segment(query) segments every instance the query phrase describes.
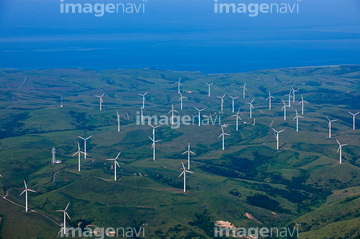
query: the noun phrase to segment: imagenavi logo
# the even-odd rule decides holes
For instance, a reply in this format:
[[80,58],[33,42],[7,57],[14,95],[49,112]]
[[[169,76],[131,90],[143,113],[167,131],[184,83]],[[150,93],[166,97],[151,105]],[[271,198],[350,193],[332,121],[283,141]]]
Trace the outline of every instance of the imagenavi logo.
[[[229,0],[214,0],[214,13],[219,14],[244,14],[250,17],[255,17],[261,14],[298,14],[300,11],[300,4],[301,0],[291,0],[287,3],[241,3],[229,2]],[[235,0],[230,0],[233,1]]]
[[75,3],[65,0],[60,0],[60,14],[92,14],[96,17],[101,17],[107,14],[145,14],[145,4],[148,0],[140,0],[131,2],[127,2],[97,3]]

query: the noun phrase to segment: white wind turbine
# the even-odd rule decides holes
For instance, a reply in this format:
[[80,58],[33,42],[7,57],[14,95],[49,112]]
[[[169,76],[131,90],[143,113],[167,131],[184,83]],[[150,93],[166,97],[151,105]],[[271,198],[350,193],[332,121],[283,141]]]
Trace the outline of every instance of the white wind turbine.
[[249,103],[246,104],[249,104],[250,109],[249,107],[250,113],[250,118],[252,118],[252,109],[254,109],[254,107],[252,103],[254,102],[255,98]]
[[360,113],[360,112],[355,113],[349,112],[353,117],[353,130],[357,129],[356,128],[356,115]]
[[84,154],[86,154],[80,150],[80,145],[78,142],[78,151],[71,156],[76,156],[74,155],[78,154],[78,170],[80,173],[80,167],[81,153]]
[[284,95],[287,96],[288,96],[288,107],[291,107],[291,102],[292,94],[292,90],[290,90],[289,94]]
[[187,153],[188,155],[188,169],[190,169],[190,158],[191,154],[196,155],[195,153],[190,150],[190,141],[188,144],[188,150],[182,153],[182,155]]
[[210,97],[211,91],[211,86],[213,83],[208,84],[207,82],[206,85],[208,85],[208,97]]
[[234,106],[235,102],[234,104],[235,99],[239,98],[237,97],[233,97],[229,95],[229,96],[232,100],[232,113],[234,113]]
[[302,105],[302,116],[304,113],[304,103],[310,103],[306,101],[304,101],[302,94],[301,96],[302,100],[298,103]]
[[284,105],[281,110],[282,111],[284,111],[284,121],[286,121],[286,116],[287,118],[286,111],[287,106],[288,107],[285,103],[283,99],[282,101]]
[[118,162],[117,161],[118,158],[121,153],[120,151],[117,156],[113,159],[105,159],[107,160],[114,161],[114,181],[116,181],[117,175],[116,171],[117,171],[116,169],[117,165],[120,169],[120,166]]
[[243,98],[245,98],[245,94],[247,89],[246,86],[246,82],[243,87],[242,85],[240,88],[243,88]]
[[179,175],[180,178],[183,174],[184,176],[184,192],[186,192],[186,173],[193,173],[193,172],[186,170],[185,166],[184,165],[182,161],[183,172]]
[[21,196],[24,192],[25,194],[25,207],[27,213],[28,211],[28,191],[32,192],[36,192],[35,193],[37,192],[28,188],[25,179],[24,181],[25,188],[24,191],[18,196]]
[[329,131],[329,138],[331,138],[332,126],[332,122],[338,121],[336,120],[330,120],[326,115],[327,120],[328,118],[329,124],[328,123]]
[[240,107],[236,115],[232,115],[231,117],[236,117],[236,131],[238,131],[239,119],[242,120],[240,116],[239,115],[240,111]]
[[105,94],[104,92],[101,96],[95,95],[95,96],[99,98],[100,104],[100,111],[102,111],[102,107],[103,99],[102,98]]
[[201,126],[201,111],[205,110],[206,108],[201,109],[201,110],[196,107],[194,107],[198,112],[199,122],[199,126]]
[[273,109],[272,108],[272,99],[276,98],[272,96],[271,95],[270,91],[268,91],[269,93],[269,97],[265,100],[269,100],[269,110]]
[[292,94],[293,102],[294,104],[296,100],[295,99],[295,92],[299,91],[300,90],[296,90],[292,87],[291,86],[292,90]]
[[68,209],[70,202],[69,202],[64,210],[56,210],[56,212],[63,212],[64,222],[62,231],[63,230],[64,230],[64,234],[65,236],[67,232],[66,229],[66,215],[71,221],[71,219],[67,212],[65,211]]
[[226,135],[230,136],[230,134],[225,133],[222,125],[221,127],[222,133],[218,138],[222,137],[222,150],[226,149],[225,148],[225,138],[224,140],[225,136]]
[[299,118],[305,118],[299,115],[297,110],[295,108],[296,114],[296,116],[292,119],[295,120],[296,118],[296,132],[298,132],[299,126]]
[[149,127],[150,126],[154,129],[152,130],[153,138],[154,140],[155,138],[155,129],[161,126],[161,125],[154,126],[149,123]]
[[347,146],[349,144],[340,144],[340,143],[336,138],[336,140],[339,145],[337,152],[341,153],[340,154],[340,164],[342,164],[342,148],[343,146]]
[[181,77],[180,77],[178,82],[174,83],[178,85],[178,93],[179,95],[181,91],[180,90],[181,85],[182,87],[181,81]]
[[156,161],[156,157],[155,152],[156,152],[155,145],[156,147],[156,142],[160,142],[162,140],[155,140],[155,137],[151,138],[152,137],[148,136],[153,143],[151,148],[153,149],[153,161]]
[[225,93],[222,97],[220,96],[216,96],[221,99],[221,113],[223,110],[224,97],[227,95]]
[[180,101],[181,106],[181,110],[183,110],[183,99],[188,97],[184,97],[180,92],[179,95],[180,93],[180,97],[178,101]]
[[272,128],[274,132],[276,138],[277,144],[277,150],[279,150],[279,134],[285,130],[286,129],[280,130],[282,131],[277,131],[273,128]]
[[84,157],[86,160],[87,156],[87,146],[86,141],[90,138],[92,137],[92,135],[86,138],[82,138],[84,137],[78,136],[78,137],[84,140]]
[[172,115],[171,118],[171,124],[174,125],[174,112],[178,113],[178,111],[174,110],[174,107],[172,103],[172,108],[169,112],[168,114],[172,113],[170,114]]
[[119,114],[117,110],[117,127],[118,125],[117,129],[118,127],[118,132],[120,132],[121,128],[120,129],[121,125],[121,119]]
[[144,109],[145,101],[145,96],[148,92],[148,91],[143,94],[137,94],[141,96],[142,96],[143,99],[142,102],[143,100],[142,109]]

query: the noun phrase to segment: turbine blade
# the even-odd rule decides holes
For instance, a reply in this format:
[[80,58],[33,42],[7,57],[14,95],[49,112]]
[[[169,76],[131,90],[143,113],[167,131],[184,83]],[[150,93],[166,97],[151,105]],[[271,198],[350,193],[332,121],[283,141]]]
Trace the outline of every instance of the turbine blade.
[[84,140],[85,140],[83,137],[79,136],[78,137],[80,138]]
[[66,211],[69,206],[70,202],[69,201],[64,211]]
[[28,189],[28,191],[35,192],[35,193],[37,192],[31,189]]
[[183,162],[182,161],[182,166],[185,171],[185,167]]
[[71,219],[67,212],[65,212],[66,216],[71,220]]
[[186,170],[185,171],[185,172],[190,173],[194,173],[194,172]]
[[121,150],[116,157],[115,159],[116,161],[121,153]]
[[120,164],[116,161],[115,160],[115,164],[120,168]]
[[20,197],[25,191],[26,193],[26,189],[19,195]]
[[24,181],[25,189],[27,189],[27,185],[25,179]]
[[182,171],[182,173],[177,177],[181,177],[184,173],[184,171]]

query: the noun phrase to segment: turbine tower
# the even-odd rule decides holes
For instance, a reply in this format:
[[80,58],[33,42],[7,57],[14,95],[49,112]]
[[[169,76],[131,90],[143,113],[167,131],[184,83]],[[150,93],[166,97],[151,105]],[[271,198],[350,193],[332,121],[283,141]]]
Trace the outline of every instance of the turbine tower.
[[289,94],[284,95],[287,96],[288,96],[288,107],[291,107],[291,102],[292,94],[292,90],[290,90]]
[[184,176],[184,192],[186,192],[186,173],[193,173],[193,172],[186,170],[185,166],[184,165],[182,161],[183,172],[179,175],[179,179],[183,174]]
[[302,105],[302,116],[304,113],[304,103],[310,103],[306,101],[304,101],[302,94],[301,96],[301,98],[302,100],[298,103]]
[[116,169],[117,165],[120,169],[120,166],[118,162],[117,161],[118,158],[121,153],[120,151],[117,156],[113,159],[105,159],[107,160],[114,161],[114,181],[116,181],[117,177],[116,178],[117,174],[116,171],[117,171]]
[[360,112],[355,113],[349,112],[353,117],[353,130],[357,129],[356,128],[356,115],[360,113]]
[[250,110],[249,108],[250,112],[250,118],[252,118],[252,109],[254,109],[254,107],[252,103],[254,102],[255,98],[249,103],[246,104],[249,104]]
[[236,131],[238,131],[239,119],[242,120],[240,116],[239,115],[240,111],[240,107],[236,115],[232,115],[231,117],[236,117]]
[[300,116],[295,108],[296,114],[296,116],[292,119],[295,120],[296,118],[296,132],[298,132],[299,126],[299,118],[305,118],[301,116]]
[[178,85],[178,93],[179,95],[181,91],[180,90],[181,85],[182,87],[181,81],[181,77],[180,77],[178,82],[174,83]]
[[155,156],[156,149],[155,151],[156,142],[160,142],[162,140],[155,140],[155,137],[151,138],[152,137],[148,136],[153,143],[151,148],[153,149],[153,161],[156,161],[156,154]]
[[20,196],[25,193],[25,203],[26,207],[25,205],[26,212],[28,212],[28,191],[32,192],[36,192],[35,193],[37,192],[28,188],[25,179],[24,181],[25,188],[24,191],[18,196]]
[[282,131],[277,131],[273,128],[272,128],[274,132],[276,138],[277,144],[277,150],[279,150],[279,134],[285,130],[286,129],[280,130]]
[[221,127],[222,133],[218,138],[222,137],[222,150],[226,149],[225,148],[225,138],[224,140],[225,136],[225,135],[230,136],[230,134],[225,133],[222,125]]
[[213,83],[208,84],[207,82],[206,85],[208,85],[208,97],[210,97],[211,91],[211,86]]
[[199,126],[201,126],[201,111],[205,110],[206,108],[201,109],[201,110],[196,107],[194,107],[198,112],[199,122]]
[[270,91],[268,91],[269,93],[269,97],[265,99],[268,100],[269,100],[269,110],[273,109],[272,108],[272,99],[276,98],[272,96],[271,95]]
[[117,110],[116,114],[117,112],[117,131],[120,132],[121,128],[120,129],[121,125],[121,119],[119,114]]
[[283,99],[282,101],[284,105],[281,110],[282,111],[284,111],[284,121],[286,121],[286,116],[287,118],[286,111],[287,106],[288,107],[285,103]]
[[66,231],[66,215],[71,221],[71,219],[67,212],[65,211],[68,209],[70,202],[69,202],[64,210],[56,210],[56,212],[63,212],[64,223],[63,226],[64,234],[65,236],[67,232]]
[[145,96],[148,92],[148,91],[143,94],[137,94],[141,96],[142,96],[143,100],[141,101],[143,101],[142,105],[142,109],[144,109],[145,101]]
[[239,98],[237,97],[233,97],[229,95],[229,96],[232,100],[232,113],[234,113],[234,106],[235,102],[234,104],[235,99]]
[[349,144],[340,144],[340,143],[336,138],[336,140],[339,145],[337,152],[341,153],[340,154],[340,164],[342,164],[342,148],[343,146],[347,146]]
[[105,94],[104,92],[101,96],[95,95],[95,96],[99,98],[100,104],[100,111],[102,111],[102,107],[103,99],[102,98]]
[[172,115],[171,118],[171,124],[174,125],[174,112],[179,113],[178,111],[174,110],[174,107],[172,103],[172,108],[169,112],[168,114],[172,113],[170,114]]
[[140,107],[140,120],[142,124],[144,121],[143,111],[144,111],[143,107]]
[[187,153],[188,155],[188,169],[190,169],[190,158],[191,154],[196,155],[195,153],[190,150],[190,141],[188,144],[188,150],[182,153],[182,155]]
[[338,121],[336,120],[330,120],[326,115],[327,120],[328,118],[329,124],[328,123],[329,131],[329,138],[331,138],[332,128],[332,122]]
[[92,137],[92,135],[86,138],[82,138],[84,137],[78,136],[78,137],[84,140],[84,157],[86,160],[87,156],[87,146],[86,141],[90,138]]
[[80,167],[81,153],[84,154],[86,154],[80,150],[80,145],[78,142],[78,151],[71,156],[74,157],[77,153],[78,155],[78,170],[80,173]]
[[296,100],[295,99],[295,92],[299,91],[300,90],[296,90],[292,87],[291,86],[292,90],[292,94],[293,102],[294,104]]
[[55,164],[56,156],[56,149],[53,147],[51,151],[52,151],[52,164]]
[[218,96],[217,97],[221,99],[221,112],[223,112],[223,108],[224,98],[226,95],[225,93],[222,97]]
[[183,99],[188,97],[184,97],[180,92],[180,97],[178,101],[180,101],[181,105],[181,110],[183,110]]
[[247,89],[246,87],[246,83],[245,82],[244,86],[243,86],[239,88],[243,88],[243,98],[245,98],[245,94]]

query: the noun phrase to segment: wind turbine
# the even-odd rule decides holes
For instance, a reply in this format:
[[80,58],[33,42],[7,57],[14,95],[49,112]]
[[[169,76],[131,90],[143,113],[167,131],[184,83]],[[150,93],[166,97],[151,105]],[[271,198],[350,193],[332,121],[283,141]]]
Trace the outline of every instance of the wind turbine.
[[107,160],[114,161],[114,180],[115,182],[117,177],[116,170],[117,165],[120,169],[120,166],[118,162],[117,161],[118,158],[121,153],[120,151],[117,156],[113,159],[105,159]]
[[160,140],[155,140],[155,137],[151,138],[149,135],[150,141],[151,139],[153,143],[151,148],[153,149],[153,160],[155,161],[156,160],[155,153],[155,148],[156,142],[162,141]]
[[339,145],[337,152],[341,153],[340,154],[340,164],[342,164],[342,148],[343,146],[347,146],[349,144],[340,144],[340,143],[336,138],[336,140]]
[[294,104],[296,100],[295,99],[295,92],[300,90],[296,90],[292,87],[291,86],[292,90],[292,94],[293,102]]
[[302,105],[302,116],[304,113],[304,103],[310,103],[306,101],[304,101],[302,94],[301,96],[302,100],[298,103]]
[[208,84],[207,82],[206,85],[208,85],[208,97],[210,97],[211,90],[211,86],[213,83]]
[[35,193],[37,192],[28,188],[25,179],[24,181],[25,188],[24,191],[18,196],[21,196],[24,192],[25,194],[25,200],[26,205],[25,207],[27,213],[28,211],[28,191],[32,192],[36,192]]
[[121,128],[120,129],[121,124],[120,120],[121,122],[121,120],[120,116],[117,110],[117,118],[118,132],[120,132]]
[[229,95],[229,96],[232,100],[232,113],[234,113],[234,103],[235,99],[239,98],[237,97],[233,97]]
[[64,222],[63,226],[65,227],[63,227],[64,233],[65,236],[67,232],[66,231],[66,215],[71,221],[71,219],[67,212],[65,211],[68,209],[70,202],[69,202],[64,210],[55,210],[58,212],[63,212],[64,214],[63,213],[64,217]]
[[172,108],[169,112],[168,114],[172,113],[170,114],[172,114],[171,119],[171,124],[174,125],[174,112],[178,113],[178,111],[174,110],[174,107],[172,103]]
[[178,84],[178,94],[180,94],[180,87],[182,86],[181,81],[181,77],[180,77],[178,82],[174,83],[177,84]]
[[232,115],[231,117],[236,117],[236,131],[238,131],[238,127],[239,119],[242,120],[240,116],[239,115],[240,111],[240,107],[236,115]]
[[190,158],[191,154],[196,155],[195,153],[190,150],[190,141],[188,144],[188,150],[182,153],[182,155],[187,153],[188,155],[188,169],[190,169]]
[[222,97],[220,96],[216,96],[221,99],[221,113],[223,110],[224,97],[227,95],[225,93]]
[[186,192],[186,173],[193,173],[193,172],[186,170],[185,166],[184,165],[182,161],[183,172],[179,175],[180,178],[183,174],[184,176],[184,192]]
[[181,110],[183,110],[183,99],[188,97],[184,97],[180,92],[179,95],[180,93],[180,97],[178,101],[180,101],[181,105]]
[[269,93],[269,97],[265,99],[268,100],[269,100],[269,110],[273,109],[272,108],[272,99],[276,98],[272,96],[271,95],[270,91],[268,91]]
[[277,144],[277,150],[279,150],[279,134],[285,130],[286,129],[280,130],[282,131],[277,131],[273,128],[272,128],[274,132],[276,138]]
[[225,148],[225,139],[224,141],[225,135],[231,136],[230,135],[230,134],[225,133],[223,127],[221,127],[222,133],[218,138],[222,137],[222,150],[226,149]]
[[355,113],[349,112],[353,117],[353,130],[355,130],[356,126],[355,127],[356,122],[356,118],[355,120],[357,114],[359,114],[360,112]]
[[155,138],[155,129],[161,126],[161,125],[154,126],[149,123],[149,127],[150,125],[153,129],[152,132],[154,140]]
[[246,83],[245,82],[244,86],[243,86],[239,88],[243,88],[243,98],[245,98],[245,94],[247,89],[246,87]]
[[194,107],[198,112],[199,122],[199,126],[201,126],[201,111],[205,110],[206,108],[201,109],[201,110],[196,107]]
[[61,96],[61,101],[60,108],[64,107],[63,106],[63,96]]
[[329,131],[329,138],[331,138],[331,134],[332,122],[338,121],[336,120],[330,120],[326,115],[327,120],[328,118],[329,124],[328,123]]
[[249,104],[250,110],[250,118],[252,118],[252,109],[254,109],[254,107],[252,103],[254,102],[255,98],[249,103],[246,104]]
[[91,139],[92,135],[90,136],[86,138],[85,138],[78,136],[80,138],[84,140],[84,157],[86,160],[87,156],[87,147],[86,142],[90,137]]
[[281,110],[282,111],[284,111],[284,121],[286,121],[286,116],[287,118],[286,111],[287,106],[288,107],[285,103],[283,99],[282,101],[284,105]]
[[290,90],[289,94],[284,95],[287,96],[288,96],[288,107],[291,107],[291,102],[292,94],[292,90]]
[[145,96],[148,92],[149,91],[145,92],[144,94],[138,94],[138,95],[142,96],[143,100],[142,109],[144,109],[145,100]]
[[295,120],[296,118],[296,132],[298,132],[299,126],[298,128],[299,124],[299,118],[305,118],[301,116],[300,116],[295,108],[296,114],[296,116],[292,119]]
[[100,111],[102,111],[102,107],[103,99],[102,98],[105,94],[104,92],[101,96],[95,95],[95,96],[99,98],[100,104]]
[[78,154],[78,170],[80,173],[80,165],[81,153],[86,154],[80,150],[80,145],[78,142],[78,151],[71,156],[76,156],[74,155]]

